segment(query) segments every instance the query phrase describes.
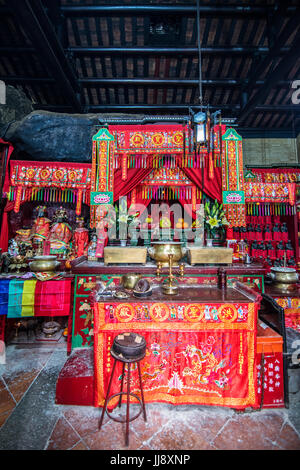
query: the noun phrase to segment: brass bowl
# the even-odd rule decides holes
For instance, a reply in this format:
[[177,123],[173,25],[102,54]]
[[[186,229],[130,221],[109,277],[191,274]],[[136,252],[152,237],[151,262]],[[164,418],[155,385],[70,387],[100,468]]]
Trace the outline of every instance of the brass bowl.
[[142,276],[138,273],[128,273],[124,275],[123,275],[121,279],[121,283],[124,288],[129,290],[133,290],[136,284]]
[[58,266],[61,264],[58,260],[57,262],[56,256],[37,256],[32,259],[34,260],[29,263],[30,270],[33,272],[51,272],[55,271]]
[[173,254],[172,263],[176,266],[177,262],[183,258],[187,252],[187,248],[182,246],[182,242],[152,242],[152,246],[148,247],[148,252],[151,258],[155,260],[156,262],[160,262],[162,266],[169,266],[169,254]]
[[284,284],[293,284],[298,282],[299,278],[298,274],[294,268],[280,267],[272,267],[271,270],[270,275],[272,279],[275,283]]

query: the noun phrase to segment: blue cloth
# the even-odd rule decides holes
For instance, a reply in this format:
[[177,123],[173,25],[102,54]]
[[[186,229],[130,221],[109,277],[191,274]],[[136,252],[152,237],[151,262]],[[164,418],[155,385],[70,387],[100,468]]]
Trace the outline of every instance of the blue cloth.
[[23,289],[24,281],[20,280],[12,279],[9,285],[9,289],[8,306],[7,318],[21,318]]
[[10,280],[8,279],[1,279],[0,282],[0,315],[7,315],[8,310],[8,306],[9,288]]

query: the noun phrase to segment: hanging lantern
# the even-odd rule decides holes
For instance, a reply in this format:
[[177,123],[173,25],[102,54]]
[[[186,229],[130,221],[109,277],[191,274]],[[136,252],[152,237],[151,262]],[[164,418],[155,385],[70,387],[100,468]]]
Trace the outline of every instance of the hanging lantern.
[[206,142],[206,113],[201,111],[193,115],[193,119],[195,127],[195,141],[197,146],[202,145]]

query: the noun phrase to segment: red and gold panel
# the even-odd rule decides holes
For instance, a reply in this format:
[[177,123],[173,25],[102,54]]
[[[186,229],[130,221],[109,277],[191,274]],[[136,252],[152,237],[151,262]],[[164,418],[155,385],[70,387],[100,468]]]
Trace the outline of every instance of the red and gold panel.
[[[208,304],[140,302],[130,304],[133,309],[128,309],[128,303],[95,303],[94,313],[95,365],[95,406],[103,406],[105,396],[111,371],[112,362],[110,351],[115,336],[125,331],[134,331],[144,336],[147,343],[146,355],[141,363],[142,377],[146,402],[165,402],[175,404],[196,404],[225,406],[241,409],[251,406],[258,407],[256,387],[257,375],[255,360],[256,350],[256,318],[258,305],[254,303],[228,304]],[[118,362],[111,394],[119,392],[122,376],[122,365]],[[131,390],[139,395],[138,373],[135,369],[131,373],[132,379]],[[126,316],[119,316],[122,308],[126,309]]]
[[285,323],[286,328],[291,328],[296,331],[300,332],[300,299],[297,297],[282,297],[273,299],[284,309],[284,313]]

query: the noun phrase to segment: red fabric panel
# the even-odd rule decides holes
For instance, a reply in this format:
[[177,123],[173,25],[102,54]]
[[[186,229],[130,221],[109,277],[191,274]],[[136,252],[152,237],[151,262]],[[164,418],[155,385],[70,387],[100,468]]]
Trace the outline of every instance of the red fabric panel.
[[37,282],[35,292],[35,316],[68,316],[70,312],[71,302],[71,291],[72,279],[65,279],[61,280],[54,280]]
[[[210,169],[206,166],[203,170],[204,177],[204,181],[203,190],[205,194],[213,199],[217,199],[220,203],[222,199],[222,179],[221,168],[219,167],[214,168],[214,178],[210,179],[208,174]],[[190,180],[193,183],[200,189],[202,190],[202,169],[188,168],[182,168],[186,175]]]
[[8,145],[9,147],[6,164],[5,179],[4,184],[2,190],[3,194],[8,192],[9,190],[10,181],[9,178],[9,163],[11,155],[14,150],[14,148],[12,144],[8,142],[6,142],[2,139],[0,137],[0,143],[3,144]]
[[138,169],[130,168],[127,172],[127,178],[124,182],[122,179],[122,169],[115,170],[114,175],[114,201],[118,201],[119,197],[127,195],[130,192],[148,176],[152,170],[152,168]]
[[8,220],[8,212],[10,212],[14,207],[14,202],[10,201],[8,201],[4,209],[2,220],[1,230],[0,237],[0,249],[1,247],[3,253],[7,252],[8,246],[9,235]]

